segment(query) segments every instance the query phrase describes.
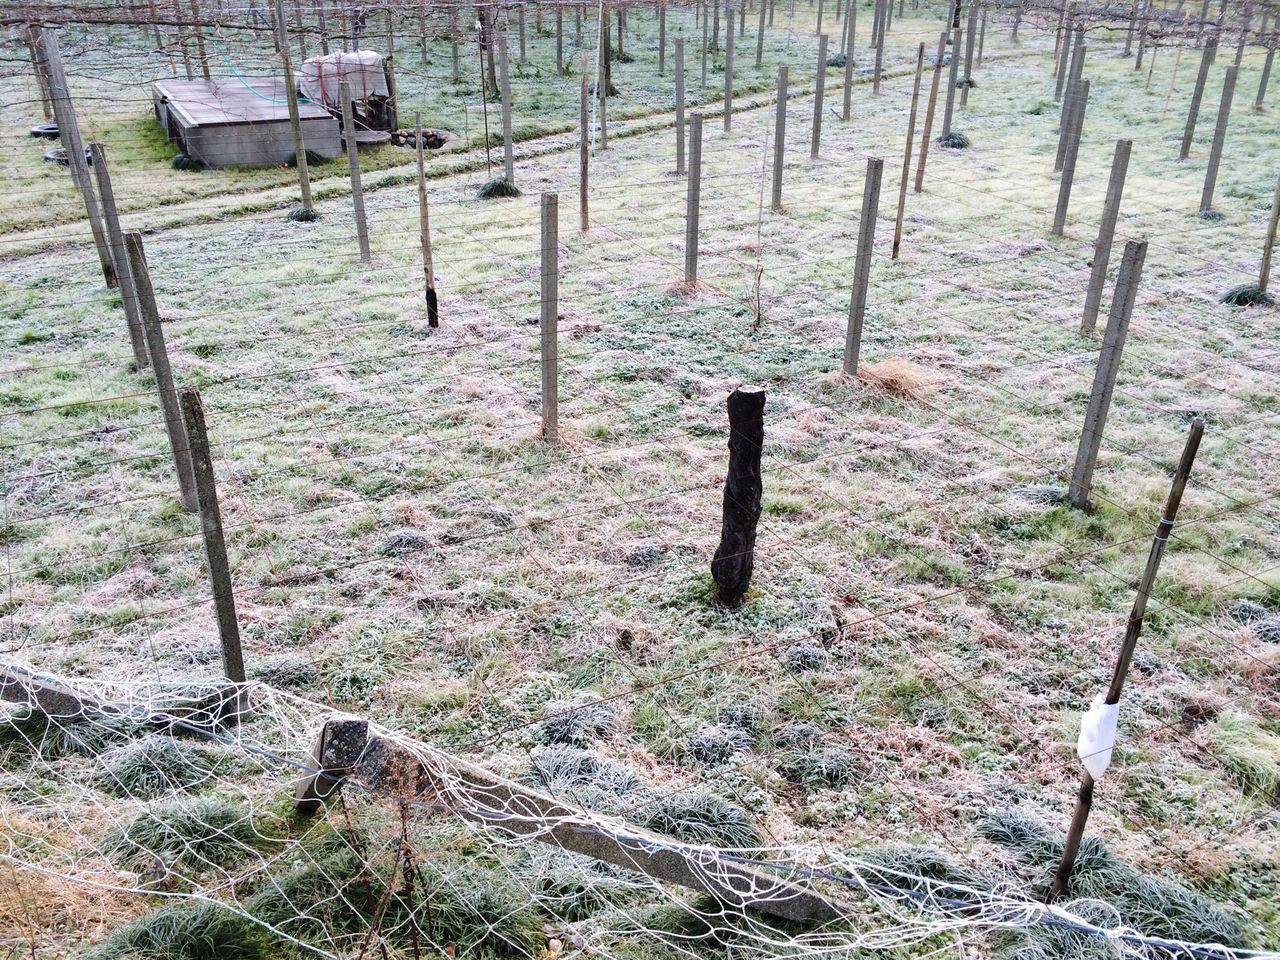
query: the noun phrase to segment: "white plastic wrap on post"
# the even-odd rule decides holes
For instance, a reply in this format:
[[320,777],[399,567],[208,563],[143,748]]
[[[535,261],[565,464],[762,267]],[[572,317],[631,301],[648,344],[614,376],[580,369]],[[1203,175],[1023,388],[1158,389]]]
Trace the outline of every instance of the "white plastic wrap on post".
[[1110,764],[1112,752],[1115,745],[1119,704],[1105,704],[1103,694],[1097,694],[1090,708],[1083,714],[1077,744],[1077,754],[1088,773],[1097,781],[1104,775]]

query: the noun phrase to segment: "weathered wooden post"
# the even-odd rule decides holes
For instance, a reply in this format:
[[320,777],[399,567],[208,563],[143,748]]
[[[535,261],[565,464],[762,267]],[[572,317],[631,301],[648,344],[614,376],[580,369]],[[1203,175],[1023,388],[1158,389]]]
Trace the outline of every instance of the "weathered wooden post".
[[589,112],[588,52],[584,50],[580,54],[581,61],[580,80],[580,118],[579,169],[579,200],[580,230],[587,233],[589,226]]
[[1277,232],[1280,227],[1280,179],[1278,177],[1262,253],[1258,287],[1261,294],[1266,295],[1268,289],[1273,251],[1276,244]]
[[686,137],[685,114],[685,75],[684,38],[678,38],[674,40],[675,50],[675,105],[676,175],[685,175],[685,143]]
[[759,4],[759,13],[757,29],[755,66],[759,70],[762,66],[764,35],[767,9],[769,5],[767,0],[756,0]]
[[665,0],[660,0],[658,11],[658,28],[659,32],[658,45],[658,76],[665,76],[666,44],[666,5]]
[[130,274],[137,295],[141,320],[150,357],[150,366],[154,376],[176,471],[181,502],[186,510],[195,512],[199,506],[183,419],[174,385],[164,336],[155,299],[141,235],[135,231],[124,235]]
[[1052,232],[1056,236],[1063,236],[1080,144],[1082,137],[1082,130],[1088,101],[1090,80],[1084,79],[1077,81],[1073,81],[1069,89],[1068,98],[1074,97],[1077,102],[1071,113],[1071,124],[1064,161]]
[[293,218],[302,221],[314,220],[316,216],[313,205],[304,137],[301,127],[297,94],[297,86],[291,60],[289,33],[282,0],[275,0],[277,38],[281,59],[287,106],[294,146],[294,154],[299,180],[301,209],[293,214]]
[[1179,154],[1179,160],[1186,160],[1189,156],[1200,107],[1209,70],[1215,57],[1217,48],[1217,37],[1213,36],[1206,42],[1190,105],[1188,116]]
[[964,74],[960,96],[960,105],[962,109],[967,108],[968,93],[973,82],[972,75],[975,43],[977,30],[978,5],[975,0],[970,0],[966,34],[964,66]]
[[47,120],[53,117],[52,95],[47,68],[39,51],[40,43],[40,28],[34,24],[28,24],[22,31],[23,37],[27,46],[40,97],[43,116]]
[[898,260],[905,212],[906,195],[910,178],[910,163],[913,146],[914,129],[917,113],[923,67],[925,44],[920,42],[918,49],[916,69],[905,143],[903,168],[901,177],[894,234],[891,252],[891,260]]
[[425,295],[429,328],[439,327],[439,313],[430,232],[428,198],[425,171],[425,151],[420,111],[415,116],[416,158],[419,210],[420,237],[422,253]]
[[814,106],[811,143],[811,159],[817,159],[819,154],[824,106],[824,98],[827,61],[828,35],[824,34],[819,36],[818,57],[814,96]]
[[507,43],[505,33],[498,36],[499,68],[502,114],[502,124],[504,143],[504,176],[509,185],[515,186],[512,129],[511,102]]
[[1068,77],[1068,94],[1064,99],[1060,114],[1059,137],[1054,168],[1055,172],[1061,172],[1065,160],[1068,140],[1074,127],[1072,113],[1080,104],[1078,99],[1073,99],[1070,95],[1071,86],[1079,82],[1082,74],[1084,58],[1087,48],[1083,42],[1076,42]]
[[557,76],[564,76],[564,41],[563,18],[563,8],[557,5],[555,18],[556,28],[556,70]]
[[361,261],[367,264],[371,262],[371,258],[365,213],[357,138],[352,101],[352,95],[349,81],[343,80],[340,84],[340,93],[343,129],[349,168],[354,215]]
[[702,7],[702,30],[701,63],[700,91],[705,91],[707,80],[708,52],[709,52],[708,29],[708,18],[704,3]]
[[691,291],[697,284],[700,188],[703,116],[701,112],[693,112],[690,125],[689,164],[687,191],[685,254],[685,269],[684,282]]
[[607,149],[607,100],[611,83],[610,62],[612,56],[609,40],[609,19],[607,13],[601,17],[598,33],[597,68],[597,78],[598,126],[599,132],[598,149],[603,152]]
[[518,56],[518,63],[523,66],[527,60],[527,52],[526,29],[525,7],[524,3],[517,4],[517,22],[518,44],[519,53]]
[[1083,718],[1076,750],[1084,767],[1077,803],[1067,835],[1062,858],[1047,897],[1048,902],[1058,899],[1067,891],[1091,807],[1096,780],[1102,777],[1109,766],[1115,742],[1119,702],[1145,619],[1147,603],[1167,545],[1203,433],[1204,421],[1198,418],[1193,421],[1161,515],[1129,618],[1116,665],[1106,694],[1096,696],[1093,705]]
[[558,197],[556,193],[543,193],[541,199],[541,275],[540,298],[542,433],[544,439],[552,443],[558,442]]
[[1124,251],[1087,409],[1068,494],[1070,502],[1079,509],[1087,508],[1092,485],[1092,478],[1136,298],[1147,247],[1146,241],[1129,241]]
[[220,633],[223,668],[225,676],[234,682],[244,682],[246,677],[233,592],[204,414],[200,395],[196,387],[185,387],[179,393],[197,498],[204,546],[211,582],[216,616]]
[[854,0],[850,0],[846,6],[846,18],[842,41],[845,60],[843,74],[843,87],[842,120],[848,122],[851,118],[855,46],[854,41],[854,33],[851,19],[854,15]]
[[851,378],[856,377],[860,352],[860,346],[878,210],[883,164],[882,158],[868,158],[864,189],[852,288],[842,366],[843,375]]
[[732,117],[734,46],[735,16],[730,8],[726,23],[726,40],[724,78],[724,108],[723,125],[726,132],[730,132]]
[[92,164],[102,205],[103,218],[120,293],[136,367],[140,372],[150,364],[144,330],[139,315],[137,295],[129,268],[129,262],[117,210],[104,147],[101,143],[93,142],[90,146]]
[[107,288],[115,288],[118,284],[116,270],[102,221],[99,203],[88,167],[75,109],[67,84],[56,32],[48,28],[41,28],[40,33],[41,47],[48,72],[53,109],[73,182],[81,194]]
[[945,103],[944,115],[941,139],[945,141],[951,133],[954,110],[955,93],[958,81],[959,52],[960,48],[961,30],[957,28],[952,31],[952,49],[949,68],[947,96]]
[[875,55],[873,73],[873,94],[879,96],[883,69],[883,60],[886,26],[886,17],[883,11],[889,0],[877,0],[878,7],[881,11],[878,31],[873,31],[873,39],[875,46]]
[[1054,99],[1054,103],[1061,102],[1064,90],[1064,86],[1069,70],[1069,57],[1074,31],[1069,25],[1063,33],[1063,45],[1061,50],[1057,68]]
[[944,30],[940,35],[939,43],[932,74],[931,86],[922,133],[919,158],[916,171],[914,189],[918,193],[923,191],[924,175],[934,118],[947,36]]
[[1083,332],[1092,333],[1096,325],[1118,217],[1132,145],[1132,140],[1120,139],[1116,144],[1099,232],[1095,245],[1090,278],[1086,294],[1081,326]]
[[1261,110],[1264,104],[1277,46],[1277,42],[1274,38],[1269,44],[1254,105],[1254,110]]
[[731,608],[740,605],[749,588],[753,569],[757,528],[762,506],[762,485],[761,462],[764,438],[763,418],[766,400],[764,388],[739,387],[728,396],[727,405],[730,433],[728,445],[729,459],[723,494],[721,537],[711,567],[718,602]]
[[1238,67],[1227,67],[1218,115],[1203,187],[1199,213],[1201,217],[1208,217],[1213,214],[1212,205],[1229,119],[1230,110],[1237,78]]
[[788,97],[787,89],[788,83],[788,67],[783,63],[778,69],[776,114],[775,120],[771,207],[774,212],[780,212],[782,208],[782,190],[785,156],[785,134]]
[[449,27],[451,46],[451,79],[454,84],[458,83],[461,78],[459,39],[459,34],[457,16],[457,11],[451,8],[449,12]]
[[1137,26],[1140,11],[1142,4],[1142,0],[1132,0],[1130,7],[1130,11],[1125,38],[1125,44],[1122,54],[1122,58],[1127,58],[1133,55],[1133,41]]

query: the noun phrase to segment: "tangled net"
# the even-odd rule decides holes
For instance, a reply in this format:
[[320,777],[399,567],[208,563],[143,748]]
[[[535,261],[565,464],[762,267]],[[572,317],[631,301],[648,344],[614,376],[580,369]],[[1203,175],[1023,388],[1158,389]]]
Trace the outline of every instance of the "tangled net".
[[[39,709],[18,706],[0,720],[0,859],[50,879],[170,901],[115,931],[93,950],[96,958],[179,955],[182,943],[200,941],[221,958],[260,957],[271,945],[291,944],[305,954],[329,957],[456,955],[535,957],[577,952],[606,956],[845,957],[859,950],[912,947],[924,952],[951,950],[979,936],[1014,945],[1031,930],[1056,947],[1051,955],[1230,958],[1264,955],[1246,950],[1151,937],[1123,925],[1115,909],[1097,899],[1048,907],[1008,884],[983,884],[938,862],[860,857],[816,847],[713,846],[675,838],[635,825],[645,806],[648,825],[679,834],[679,824],[654,814],[652,797],[624,767],[578,750],[545,755],[519,784],[370,723],[356,722],[364,739],[350,775],[341,779],[312,756],[317,733],[338,716],[332,709],[257,683],[199,688],[167,683],[77,683],[71,697],[46,678]],[[294,805],[300,779],[328,797],[307,814]],[[711,808],[703,825],[723,839],[726,812]],[[593,790],[613,798],[606,813]]]

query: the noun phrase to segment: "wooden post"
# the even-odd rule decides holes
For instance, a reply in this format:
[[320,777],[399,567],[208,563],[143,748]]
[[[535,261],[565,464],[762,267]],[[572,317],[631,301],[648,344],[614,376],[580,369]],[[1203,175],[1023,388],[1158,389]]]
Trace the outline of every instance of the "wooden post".
[[542,430],[543,439],[555,444],[558,440],[558,194],[544,192],[541,197],[541,278],[540,301]]
[[1144,14],[1139,34],[1139,41],[1137,55],[1135,62],[1135,71],[1141,70],[1145,53],[1150,36],[1149,27],[1150,23],[1149,18],[1151,4],[1149,0],[1144,8]]
[[873,157],[868,160],[864,189],[852,288],[842,368],[843,374],[851,378],[856,377],[860,351],[860,346],[873,248],[883,167],[883,159]]
[[721,539],[711,565],[711,572],[716,585],[716,601],[731,608],[740,605],[749,588],[754,566],[754,549],[762,502],[761,460],[764,440],[763,419],[767,393],[760,387],[739,387],[730,394],[727,401],[729,425],[729,457],[723,496]]
[[451,63],[452,71],[451,78],[453,83],[460,83],[461,75],[459,41],[459,35],[456,10],[450,8],[449,13],[449,25],[451,45]]
[[43,115],[46,120],[53,118],[52,96],[48,76],[44,62],[39,52],[40,38],[40,28],[33,24],[28,24],[22,31],[24,39],[27,45],[34,75],[37,83],[37,87],[40,97]]
[[298,105],[296,82],[291,61],[288,27],[284,14],[283,0],[275,0],[278,37],[288,112],[293,139],[296,164],[298,172],[302,210],[309,215],[313,215],[313,204],[305,144],[301,126]]
[[675,101],[676,175],[685,175],[685,141],[686,137],[685,114],[685,85],[684,38],[676,38],[674,42],[675,46]]
[[1277,46],[1277,42],[1273,39],[1269,44],[1254,105],[1255,110],[1262,110],[1267,90]]
[[361,260],[365,263],[370,263],[371,259],[361,180],[361,175],[350,82],[343,80],[340,85],[340,92],[343,130],[349,167],[354,215]]
[[422,130],[421,113],[417,112],[415,116],[416,155],[418,191],[420,238],[422,250],[424,284],[429,328],[439,327],[439,313],[430,234],[429,210],[425,171],[425,149]]
[[1129,20],[1126,31],[1125,44],[1122,54],[1122,58],[1127,58],[1133,55],[1133,41],[1139,18],[1141,4],[1140,0],[1132,0],[1130,8]]
[[885,24],[886,18],[883,12],[884,7],[890,0],[877,0],[878,7],[881,11],[879,31],[873,33],[873,39],[875,46],[875,55],[873,75],[873,94],[879,95],[883,68],[883,58],[885,35]]
[[1217,46],[1217,39],[1215,35],[1206,42],[1190,105],[1188,116],[1179,154],[1179,160],[1186,160],[1189,156],[1200,107],[1209,70],[1215,57]]
[[559,4],[556,8],[556,14],[555,18],[556,30],[555,40],[556,42],[556,71],[558,76],[564,76],[564,52],[563,9]]
[[103,219],[110,248],[112,261],[116,267],[116,275],[137,371],[143,370],[150,364],[144,330],[139,317],[137,296],[129,269],[129,264],[122,231],[120,225],[104,147],[101,143],[93,142],[90,146],[92,164],[102,205]]
[[712,50],[719,50],[720,14],[720,0],[712,0],[713,12],[712,16],[713,22],[711,45]]
[[[1059,173],[1062,169],[1065,158],[1067,141],[1073,126],[1071,112],[1080,104],[1069,95],[1064,98],[1060,114],[1059,139],[1056,153],[1054,170]],[[1082,75],[1084,56],[1088,48],[1081,42],[1077,41],[1073,53],[1071,65],[1067,76],[1068,92],[1072,83],[1078,82]]]
[[984,58],[985,36],[987,24],[987,9],[983,7],[981,13],[977,45],[976,62],[977,67],[982,67]]
[[735,46],[734,40],[735,30],[735,18],[730,8],[726,21],[726,38],[724,80],[724,108],[723,125],[726,132],[730,132],[732,117],[733,83],[733,69]]
[[1068,98],[1074,96],[1077,102],[1071,113],[1071,129],[1068,138],[1052,232],[1056,236],[1063,236],[1073,183],[1075,170],[1089,94],[1090,80],[1085,79],[1077,81],[1073,81],[1069,89]]
[[1199,212],[1202,217],[1209,215],[1212,211],[1212,204],[1229,118],[1230,110],[1239,68],[1232,66],[1227,68],[1217,120],[1204,182]]
[[[330,52],[329,36],[326,10],[327,0],[314,0],[314,4],[318,18],[321,49],[322,55],[328,56]],[[423,55],[425,63],[425,49],[424,47]]]
[[756,50],[755,66],[759,70],[762,66],[764,39],[764,34],[766,23],[766,15],[769,4],[766,0],[756,0],[759,4],[759,14],[757,27]]
[[906,197],[910,175],[910,164],[923,68],[925,44],[921,42],[918,47],[916,70],[907,129],[903,164],[891,256],[894,261],[898,259],[905,212]]
[[660,0],[658,11],[658,29],[659,33],[658,44],[658,76],[665,76],[666,42],[666,3]]
[[922,133],[919,159],[916,172],[914,189],[918,194],[923,188],[925,168],[932,131],[946,42],[946,32],[943,31],[940,36],[933,72],[930,91]]
[[579,171],[579,200],[580,230],[587,233],[589,226],[589,114],[588,52],[584,50],[580,54],[581,67],[580,74],[580,118]]
[[1074,31],[1069,25],[1063,33],[1063,44],[1059,59],[1055,85],[1054,102],[1057,103],[1061,101],[1067,76],[1069,72],[1069,57]]
[[[1124,637],[1104,703],[1113,707],[1119,703],[1131,661],[1141,634],[1148,600],[1166,548],[1203,433],[1204,421],[1198,418],[1193,421],[1160,518],[1126,628]],[[1095,781],[1087,769],[1083,774],[1077,804],[1064,846],[1063,856],[1047,897],[1049,903],[1062,896],[1067,890],[1091,807]]]
[[67,85],[56,32],[48,28],[41,28],[40,37],[49,78],[53,107],[61,141],[68,158],[68,164],[73,182],[81,194],[106,285],[110,289],[117,287],[117,274],[101,218],[99,203],[89,171],[74,106]]
[[684,283],[691,289],[697,284],[700,186],[703,116],[701,112],[693,112],[690,123],[689,164],[687,191]]
[[172,4],[176,22],[176,38],[181,51],[187,81],[194,80],[194,75],[188,42],[182,28],[184,16],[180,0],[173,0]]
[[708,18],[704,3],[702,22],[701,72],[700,83],[700,90],[705,90],[707,80],[708,44]]
[[524,3],[519,3],[517,9],[519,56],[518,62],[522,65],[527,61],[526,33],[525,8]]
[[1146,241],[1128,241],[1124,252],[1096,370],[1069,490],[1069,499],[1078,509],[1085,509],[1088,504],[1093,475],[1123,350],[1136,298],[1147,247]]
[[966,35],[963,84],[961,88],[960,99],[960,105],[962,109],[967,108],[967,103],[970,86],[972,82],[972,75],[975,43],[977,30],[977,4],[974,0],[970,0]]
[[1276,243],[1278,227],[1280,227],[1280,179],[1278,177],[1262,253],[1258,286],[1261,293],[1265,294],[1268,288],[1273,250]]
[[851,117],[855,44],[852,18],[854,14],[854,0],[849,0],[845,9],[846,16],[844,30],[842,38],[844,55],[845,59],[843,77],[843,85],[842,121],[850,122]]
[[140,316],[150,357],[150,365],[155,379],[177,476],[181,502],[186,510],[193,512],[199,509],[199,504],[182,414],[175,389],[164,336],[147,263],[141,235],[135,231],[124,234],[127,260],[130,274],[137,297]]
[[608,88],[611,82],[610,73],[610,64],[611,52],[609,40],[609,22],[607,12],[600,19],[597,58],[597,89],[599,125],[599,140],[598,149],[604,152],[607,148],[607,106]]
[[[211,77],[202,24],[202,16],[199,5],[199,0],[190,0],[190,6],[197,46],[197,55],[200,63],[202,75],[208,81]],[[305,40],[303,40],[302,54],[304,59],[306,58]],[[295,0],[295,7],[299,1]]]
[[788,96],[788,67],[783,63],[778,69],[777,92],[772,180],[771,210],[779,213],[782,208],[782,190],[785,156],[785,133]]
[[425,6],[419,6],[417,9],[417,24],[418,42],[420,54],[420,65],[426,66],[428,62],[427,51],[427,39]]
[[822,35],[822,28],[824,8],[824,4],[825,0],[817,0],[815,37]]
[[941,136],[944,140],[952,131],[952,123],[954,112],[955,93],[958,80],[958,70],[961,33],[960,28],[954,28],[952,34],[952,50],[948,78],[948,85]]
[[817,159],[819,154],[824,106],[825,81],[827,69],[827,59],[828,37],[825,33],[819,37],[817,70],[815,82],[813,119],[811,141],[811,159]]
[[233,682],[244,682],[246,678],[232,586],[205,420],[200,394],[195,387],[185,387],[179,393],[197,498],[202,532],[220,635],[224,675]]
[[1018,35],[1023,16],[1023,6],[1021,2],[1017,2],[1015,6],[1014,14],[1011,32],[1011,40],[1014,44],[1018,44]]
[[505,33],[498,36],[499,70],[502,113],[502,124],[504,143],[504,175],[509,184],[515,185],[512,131],[511,100],[509,77],[508,52]]
[[1117,142],[1110,174],[1100,229],[1095,245],[1089,284],[1087,289],[1081,327],[1083,332],[1092,334],[1096,325],[1118,217],[1132,145],[1132,140],[1122,139]]

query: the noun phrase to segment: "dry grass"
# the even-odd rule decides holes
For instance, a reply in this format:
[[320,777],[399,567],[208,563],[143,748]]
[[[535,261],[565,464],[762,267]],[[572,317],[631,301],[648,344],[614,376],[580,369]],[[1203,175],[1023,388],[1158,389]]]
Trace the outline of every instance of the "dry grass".
[[70,936],[91,942],[99,939],[112,929],[134,919],[146,910],[146,902],[135,896],[96,888],[57,877],[21,870],[9,863],[0,866],[0,956],[43,956],[47,947],[49,957],[62,956]]
[[914,399],[920,399],[928,392],[931,380],[926,371],[908,361],[897,359],[888,359],[873,363],[861,364],[859,368],[859,377],[875,388],[884,392]]

